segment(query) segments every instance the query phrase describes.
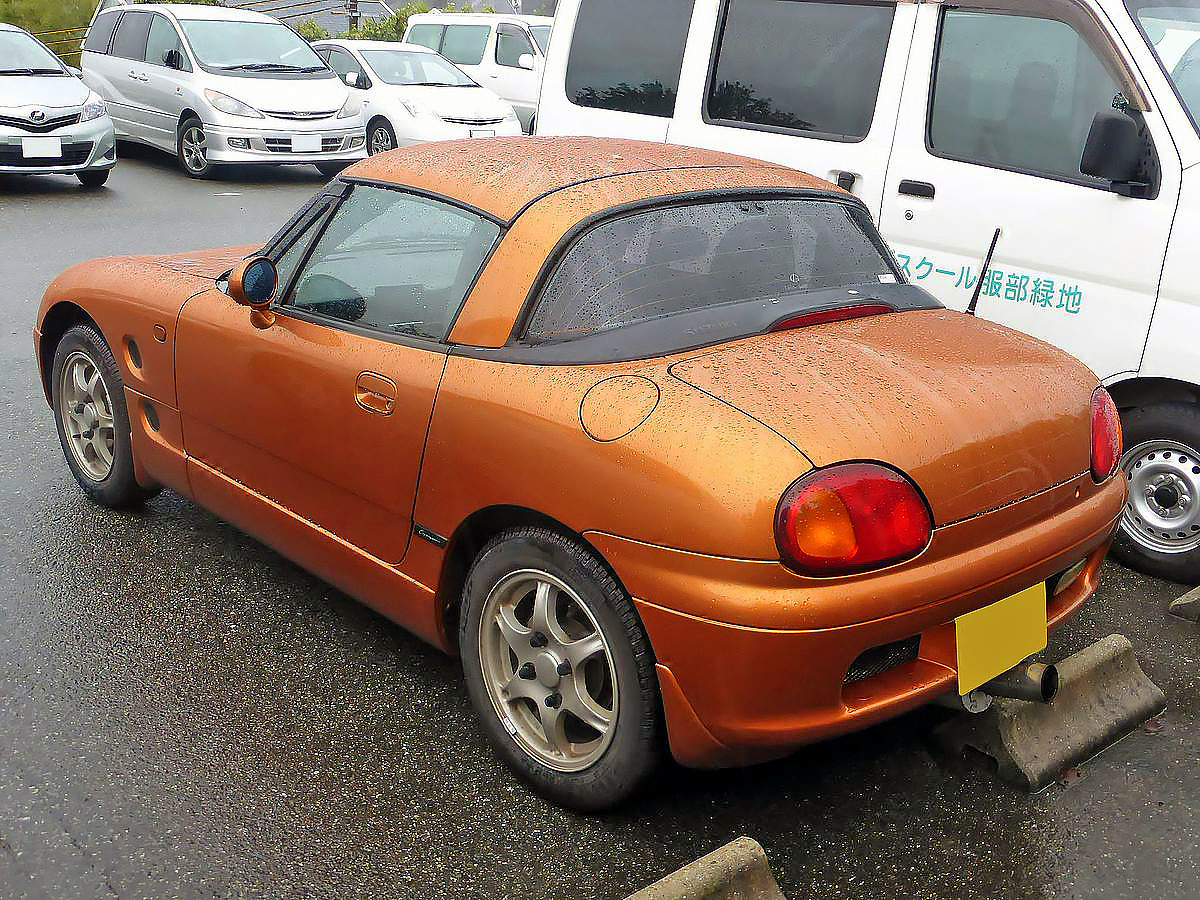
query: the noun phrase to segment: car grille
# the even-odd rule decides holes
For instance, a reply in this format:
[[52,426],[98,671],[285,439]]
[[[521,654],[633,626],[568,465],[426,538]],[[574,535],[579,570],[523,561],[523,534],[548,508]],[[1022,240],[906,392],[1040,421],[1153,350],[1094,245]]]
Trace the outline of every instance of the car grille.
[[[292,153],[292,143],[290,138],[264,138],[264,143],[268,151],[279,153]],[[342,144],[342,137],[322,137],[321,152],[331,152],[339,150]]]
[[61,158],[48,157],[44,158],[25,158],[22,154],[22,149],[20,145],[0,146],[0,166],[34,168],[68,166],[80,165],[86,162],[92,151],[93,142],[77,142],[62,144],[63,154]]
[[501,118],[489,118],[485,119],[477,118],[462,118],[442,117],[445,122],[456,124],[477,126],[492,125],[498,124],[505,120]]
[[269,110],[264,110],[261,111],[266,115],[274,118],[301,121],[313,121],[333,117],[338,110],[307,112],[291,111]]
[[14,127],[32,133],[47,133],[62,127],[78,124],[82,112],[77,111],[70,114],[50,118],[40,123],[35,123],[23,118],[0,115],[0,125]]
[[872,648],[861,654],[850,667],[844,679],[844,684],[851,684],[874,677],[894,668],[917,659],[920,641],[919,635],[903,640]]

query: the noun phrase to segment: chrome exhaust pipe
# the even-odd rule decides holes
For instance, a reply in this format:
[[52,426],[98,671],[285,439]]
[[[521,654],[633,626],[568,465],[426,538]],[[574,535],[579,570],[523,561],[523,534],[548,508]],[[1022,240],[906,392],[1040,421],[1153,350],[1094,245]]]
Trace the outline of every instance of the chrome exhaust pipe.
[[1059,675],[1056,666],[1036,663],[1018,666],[981,686],[979,690],[988,695],[1040,703],[1049,703],[1056,697],[1059,689]]

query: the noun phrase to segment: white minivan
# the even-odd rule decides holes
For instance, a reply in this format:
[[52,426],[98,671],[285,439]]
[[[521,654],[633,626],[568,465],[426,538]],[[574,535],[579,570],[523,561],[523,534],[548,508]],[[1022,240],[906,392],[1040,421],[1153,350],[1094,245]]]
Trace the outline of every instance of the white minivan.
[[532,131],[536,119],[541,72],[554,18],[525,15],[430,13],[413,15],[409,18],[404,41],[433,49],[462,69],[480,84],[489,88],[513,105],[525,131]]
[[[1073,353],[1099,374],[1122,409],[1129,501],[1114,552],[1143,571],[1181,582],[1200,583],[1200,253],[1200,83],[1200,0],[957,0],[951,2],[862,0],[565,0],[559,4],[540,100],[537,133],[623,136],[720,149],[788,165],[836,182],[868,204],[910,281],[929,290],[948,307],[963,309],[978,286],[978,316],[1027,332]],[[981,265],[999,229],[993,257],[980,282]],[[1038,404],[1033,394],[1011,402]]]
[[312,164],[329,176],[366,154],[361,102],[298,34],[274,18],[260,13],[217,6],[162,4],[117,5],[97,12],[84,42],[81,65],[85,83],[105,99],[119,138],[173,151],[187,175],[204,178],[216,166],[225,163]]

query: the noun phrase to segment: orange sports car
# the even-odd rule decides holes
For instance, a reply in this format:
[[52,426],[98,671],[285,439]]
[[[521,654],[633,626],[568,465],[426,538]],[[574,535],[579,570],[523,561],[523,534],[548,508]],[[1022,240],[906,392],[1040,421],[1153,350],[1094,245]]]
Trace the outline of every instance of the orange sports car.
[[1084,365],[1033,339],[945,308],[905,279],[860,202],[828,184],[780,166],[708,151],[606,139],[504,139],[437,144],[373,157],[346,170],[290,219],[264,247],[97,261],[69,270],[49,287],[37,319],[35,349],[68,464],[88,497],[111,508],[137,503],[164,486],[187,496],[443,650],[460,654],[473,707],[496,752],[525,780],[557,802],[586,810],[611,806],[643,783],[666,747],[684,766],[719,767],[782,756],[802,744],[864,727],[941,697],[980,690],[1045,646],[1046,636],[1090,598],[1127,490],[1115,473],[1121,438],[1113,403]]

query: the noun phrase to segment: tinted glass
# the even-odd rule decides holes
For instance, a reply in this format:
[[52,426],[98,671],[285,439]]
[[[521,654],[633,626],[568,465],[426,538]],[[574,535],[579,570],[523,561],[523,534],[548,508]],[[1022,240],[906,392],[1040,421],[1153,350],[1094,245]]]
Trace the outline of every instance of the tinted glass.
[[565,80],[566,96],[577,105],[666,117],[673,116],[684,50],[693,10],[693,0],[582,0],[575,26]]
[[562,260],[532,315],[525,337],[534,342],[568,339],[702,310],[714,312],[708,326],[716,340],[723,323],[737,314],[730,307],[767,300],[781,316],[806,311],[815,302],[805,299],[817,292],[846,286],[891,284],[897,280],[894,268],[872,236],[874,228],[858,208],[830,201],[785,199],[729,201],[648,211],[601,224],[575,243]]
[[1090,48],[1068,24],[1043,18],[950,10],[944,14],[928,141],[935,153],[970,162],[1102,184],[1079,173],[1082,153],[1095,113],[1111,110],[1119,87]]
[[342,50],[335,48],[330,48],[328,52],[328,62],[330,67],[342,78],[350,72],[361,73],[362,67],[350,54]]
[[0,72],[22,72],[22,70],[31,70],[36,73],[57,74],[65,74],[63,67],[56,57],[40,42],[26,33],[6,30],[0,32]]
[[1169,4],[1163,4],[1158,0],[1127,0],[1127,6],[1136,18],[1142,32],[1171,81],[1194,123],[1200,123],[1200,0],[1177,0]]
[[437,54],[408,50],[363,50],[363,55],[377,76],[386,83],[396,85],[464,86],[478,86],[466,74]]
[[153,15],[146,12],[127,12],[122,16],[114,37],[111,51],[112,55],[131,60],[144,61],[149,29]]
[[516,26],[501,24],[497,26],[496,59],[497,64],[513,67],[517,67],[520,56],[524,54],[533,54],[534,50],[525,32]]
[[119,18],[119,14],[114,13],[98,16],[89,31],[84,44],[84,49],[92,52],[107,53],[110,40]]
[[821,134],[844,139],[861,139],[868,133],[874,113],[894,11],[894,4],[842,3],[787,0],[729,0],[706,107],[708,118]]
[[451,25],[446,28],[440,52],[442,56],[457,64],[464,65],[476,65],[481,64],[491,30],[491,25]]
[[530,31],[543,54],[547,51],[551,32],[551,26],[530,26]]
[[163,54],[170,50],[179,50],[182,55],[182,46],[174,27],[163,15],[155,15],[150,26],[146,51],[145,59],[148,63],[163,66]]
[[328,70],[309,44],[284,25],[273,22],[239,22],[215,20],[184,20],[181,25],[195,56],[202,64],[213,68],[265,73],[269,76],[278,72],[313,70],[329,77]]
[[440,48],[443,30],[443,26],[434,24],[415,24],[410,29],[405,39],[406,42],[413,43],[436,50]]
[[337,211],[316,244],[287,304],[386,333],[444,340],[460,306],[500,231],[496,224],[449,205],[395,191],[359,186]]

